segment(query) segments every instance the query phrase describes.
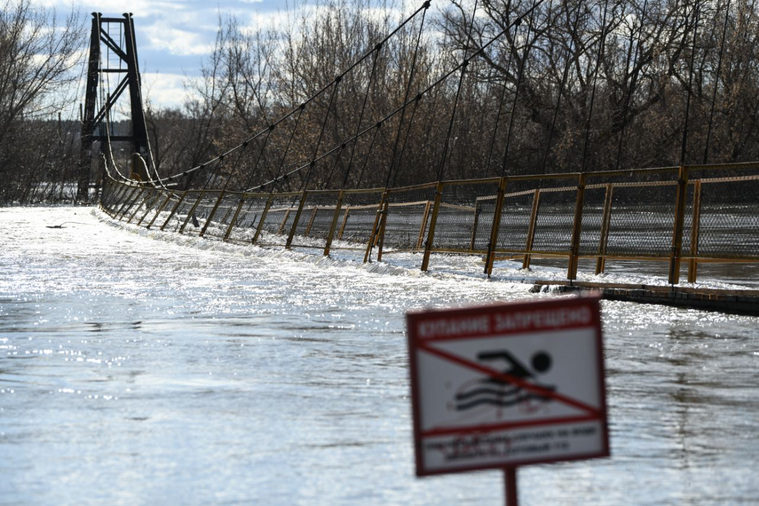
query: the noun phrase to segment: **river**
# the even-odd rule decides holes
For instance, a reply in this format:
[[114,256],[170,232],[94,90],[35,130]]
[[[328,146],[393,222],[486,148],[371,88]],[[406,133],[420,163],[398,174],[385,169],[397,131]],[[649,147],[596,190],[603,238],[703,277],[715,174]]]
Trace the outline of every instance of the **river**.
[[[309,252],[243,246],[138,229],[112,222],[99,210],[72,207],[0,208],[0,463],[0,504],[155,504],[378,505],[503,504],[502,474],[492,471],[424,478],[415,478],[404,315],[409,310],[554,296],[530,293],[524,271],[503,264],[490,282],[479,274],[478,258],[438,257],[427,274],[418,271],[419,257],[388,254],[388,261],[364,265],[346,252],[329,259]],[[611,446],[611,458],[519,468],[520,504],[749,504],[759,497],[756,463],[759,451],[759,319],[755,318],[604,300],[602,304]]]

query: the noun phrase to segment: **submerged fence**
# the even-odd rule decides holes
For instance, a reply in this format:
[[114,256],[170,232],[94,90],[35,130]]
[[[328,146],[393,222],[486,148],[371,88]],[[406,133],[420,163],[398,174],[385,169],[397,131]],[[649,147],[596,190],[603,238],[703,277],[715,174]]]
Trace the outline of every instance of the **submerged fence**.
[[568,280],[576,279],[579,265],[595,265],[595,274],[604,272],[608,261],[655,261],[667,263],[669,284],[677,284],[686,265],[688,282],[696,282],[699,263],[759,263],[759,163],[734,164],[561,174],[526,175],[484,179],[447,181],[399,188],[343,190],[313,190],[285,193],[249,193],[218,190],[170,190],[110,179],[104,184],[100,207],[113,218],[144,227],[223,240],[289,248],[319,248],[326,255],[336,248],[362,249],[365,261],[400,251],[420,252],[422,270],[428,270],[432,252],[480,255],[484,258],[484,271],[490,276],[495,260],[518,259],[527,268],[533,259],[566,259]]

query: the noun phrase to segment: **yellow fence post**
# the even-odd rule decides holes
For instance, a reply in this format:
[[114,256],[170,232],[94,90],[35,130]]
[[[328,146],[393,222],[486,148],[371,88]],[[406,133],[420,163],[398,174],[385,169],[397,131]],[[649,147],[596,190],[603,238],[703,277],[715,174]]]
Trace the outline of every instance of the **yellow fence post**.
[[241,209],[244,204],[245,200],[245,194],[243,193],[240,197],[238,204],[223,237],[223,242],[227,242],[238,219]]
[[386,227],[387,219],[389,211],[389,198],[385,200],[385,202],[380,219],[378,234],[379,234],[377,245],[378,245],[377,261],[381,261],[383,252],[385,232],[386,232]]
[[127,217],[127,215],[132,208],[135,202],[139,200],[145,190],[145,188],[139,185],[134,187],[121,205],[118,212],[116,215],[116,220],[122,220]]
[[283,232],[288,219],[291,212],[291,208],[289,208],[285,210],[283,217],[277,230],[277,234],[282,234]]
[[611,216],[613,196],[613,183],[607,183],[606,188],[601,227],[595,273],[596,275],[605,272],[606,252],[607,247]]
[[308,193],[308,191],[304,190],[297,210],[285,245],[285,249],[291,249],[292,244],[303,209],[304,208]]
[[182,204],[187,195],[188,195],[189,191],[185,190],[180,197],[170,213],[168,217],[161,226],[159,230],[163,231],[167,225],[173,218],[181,204]]
[[203,198],[204,198],[206,191],[202,190],[199,194],[198,198],[196,200],[193,204],[190,210],[187,214],[184,221],[181,226],[178,232],[182,234],[187,225],[191,218],[194,218],[195,211]]
[[268,198],[263,211],[262,212],[255,234],[251,241],[252,244],[255,244],[259,238],[262,231],[270,208],[275,194],[271,193]]
[[581,235],[582,221],[584,202],[584,195],[586,180],[585,173],[580,173],[577,190],[577,196],[571,238],[569,260],[567,279],[571,280],[575,280],[577,276]]
[[173,196],[173,192],[167,190],[167,195],[163,202],[159,207],[150,222],[145,228],[150,229],[168,204]]
[[319,206],[314,206],[310,217],[305,230],[304,234],[305,238],[310,236],[310,232],[314,223],[319,210]]
[[130,186],[122,182],[118,182],[118,186],[114,193],[113,200],[111,207],[111,214],[114,218],[117,215],[121,208],[124,204],[125,200],[124,198],[130,190],[134,190]]
[[[131,207],[139,198],[144,190],[144,188],[139,186],[135,186],[133,190],[129,194],[123,203],[117,214],[117,219],[122,220]],[[137,193],[137,197],[132,198],[135,193]]]
[[160,196],[160,192],[158,188],[154,188],[145,202],[145,208],[146,206],[145,212],[140,219],[136,224],[137,226],[141,226],[142,223],[154,208],[154,205],[158,200]]
[[[107,208],[110,204],[111,199],[109,195],[110,191],[110,183],[106,178],[103,182],[103,187],[99,198],[97,202],[98,208],[107,214],[111,215]],[[108,202],[108,204],[105,203]]]
[[213,208],[205,222],[203,227],[199,234],[199,237],[204,237],[205,233],[213,219],[218,209],[226,194],[225,190],[221,190],[218,198],[215,203]]
[[[238,206],[234,206],[230,205],[227,209],[227,210],[224,214],[219,222],[219,226],[223,226],[227,223],[227,219],[236,211],[237,207]],[[235,193],[237,192],[229,192],[228,195],[232,195],[230,194]]]
[[523,263],[522,268],[527,270],[530,266],[531,260],[531,252],[533,248],[535,234],[540,203],[540,198],[541,192],[539,187],[534,190],[533,200],[530,219],[525,246],[525,254],[523,258]]
[[[152,195],[156,190],[153,188],[146,188],[147,195],[143,196],[146,191],[141,192],[140,197],[136,200],[142,199],[142,204],[143,202],[148,210],[149,208],[148,202]],[[140,208],[140,203],[135,206],[133,202],[134,209],[126,223],[131,223],[136,215]]]
[[[120,186],[120,191],[118,191],[114,197],[114,207],[111,211],[111,215],[114,219],[118,219],[118,217],[121,212],[126,205],[127,200],[136,189],[136,187],[131,189],[131,193],[128,185],[121,183]],[[129,193],[129,196],[126,194]]]
[[699,237],[700,227],[701,195],[701,180],[695,180],[694,185],[693,206],[690,243],[690,257],[688,268],[688,283],[695,283],[697,278],[698,262]]
[[505,191],[507,183],[507,177],[500,177],[497,195],[492,222],[485,263],[484,273],[489,277],[491,276],[492,272],[499,233],[503,204],[505,197]]
[[473,219],[473,224],[472,231],[469,248],[470,252],[474,252],[475,247],[476,243],[477,233],[479,222],[479,217],[481,212],[481,208],[477,206],[477,202],[475,199],[475,207],[473,213],[474,214]]
[[344,216],[338,234],[338,240],[342,240],[347,223],[349,218],[351,207],[347,206],[345,210]]
[[324,250],[323,255],[328,256],[329,254],[334,235],[337,228],[337,224],[342,207],[342,203],[344,199],[344,190],[339,190],[338,196],[330,227],[326,241]]
[[425,244],[424,256],[421,267],[421,271],[427,271],[429,266],[429,260],[433,244],[436,224],[443,192],[443,182],[438,182],[436,189],[435,199],[433,208],[431,221]]
[[123,184],[122,185],[123,190],[119,196],[119,200],[126,196],[117,210],[113,211],[112,215],[115,219],[119,219],[123,217],[122,212],[126,212],[125,210],[133,194],[140,188],[138,186],[132,187],[129,192],[130,186]]
[[687,195],[688,175],[688,169],[684,166],[680,166],[678,173],[677,190],[671,254],[670,254],[669,277],[668,281],[670,285],[678,284],[679,280],[682,250],[682,239],[684,227],[684,219]]
[[421,223],[417,242],[416,247],[416,251],[419,251],[422,247],[425,234],[427,226],[427,223],[432,202],[428,200],[425,205]]
[[365,253],[363,262],[366,263],[370,261],[371,255],[371,251],[376,241],[380,220],[385,204],[389,199],[389,191],[385,190],[382,195],[381,199],[376,212],[370,236]]

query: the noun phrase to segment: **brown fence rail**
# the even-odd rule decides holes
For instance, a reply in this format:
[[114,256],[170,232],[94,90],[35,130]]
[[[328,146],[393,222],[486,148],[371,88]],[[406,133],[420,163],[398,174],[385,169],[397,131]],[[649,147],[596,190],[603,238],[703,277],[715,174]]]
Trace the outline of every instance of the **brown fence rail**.
[[566,259],[568,280],[575,280],[580,262],[595,264],[595,274],[604,272],[608,262],[637,260],[667,262],[669,284],[679,284],[682,265],[687,267],[688,282],[696,282],[699,263],[759,263],[759,163],[736,164],[561,174],[549,174],[440,182],[401,188],[348,190],[311,190],[287,193],[250,193],[201,190],[175,191],[109,179],[102,189],[101,208],[113,218],[136,225],[223,240],[289,248],[305,247],[322,249],[326,256],[333,248],[363,249],[364,261],[403,250],[422,253],[421,268],[427,271],[433,252],[481,255],[485,261],[485,271],[489,276],[497,259],[520,260],[525,268],[536,258]]

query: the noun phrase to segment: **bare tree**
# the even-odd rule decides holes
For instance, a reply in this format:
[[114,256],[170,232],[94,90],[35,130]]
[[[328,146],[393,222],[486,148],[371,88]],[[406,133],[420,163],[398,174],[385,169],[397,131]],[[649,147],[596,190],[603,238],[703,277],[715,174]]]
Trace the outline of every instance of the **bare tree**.
[[232,181],[235,187],[272,182],[276,189],[403,186],[446,178],[469,178],[507,174],[592,170],[756,159],[759,155],[759,57],[757,0],[451,0],[427,16],[417,15],[395,32],[404,17],[390,0],[317,0],[296,5],[282,25],[268,29],[246,27],[233,17],[220,17],[215,49],[203,67],[202,85],[195,90],[197,98],[184,109],[185,123],[173,115],[156,116],[191,133],[166,137],[180,146],[182,139],[194,139],[187,149],[177,149],[177,157],[164,157],[165,163],[191,155],[194,166],[235,146],[243,146],[218,169],[224,177],[201,180]]
[[57,161],[48,151],[59,143],[53,142],[55,129],[42,128],[39,121],[53,119],[73,98],[62,93],[77,77],[74,72],[80,69],[80,52],[85,37],[80,15],[73,11],[65,20],[63,26],[57,25],[55,11],[31,5],[31,0],[5,0],[0,13],[0,81],[0,177],[5,180],[0,201],[13,201],[23,194],[20,188],[39,182],[51,165],[61,161],[62,157],[57,153]]

